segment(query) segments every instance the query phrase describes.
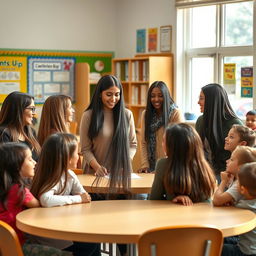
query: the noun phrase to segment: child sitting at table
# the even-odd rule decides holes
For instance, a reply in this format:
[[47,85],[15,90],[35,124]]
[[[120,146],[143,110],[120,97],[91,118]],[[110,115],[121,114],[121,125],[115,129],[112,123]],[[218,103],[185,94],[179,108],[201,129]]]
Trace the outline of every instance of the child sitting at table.
[[163,148],[167,157],[157,160],[155,176],[150,196],[150,200],[171,200],[176,203],[181,203],[184,205],[190,205],[194,203],[206,201],[211,198],[216,186],[216,179],[213,172],[205,158],[203,150],[202,142],[197,132],[189,125],[183,123],[170,125],[166,129],[163,140]]
[[[227,162],[227,166],[226,171],[222,172],[221,173],[221,182],[218,188],[214,194],[213,201],[214,206],[219,206],[233,204],[234,200],[234,195],[235,197],[238,192],[239,194],[237,187],[237,181],[236,181],[232,183],[233,179],[237,179],[238,174],[241,166],[246,163],[255,162],[256,160],[256,149],[246,146],[237,146],[237,148],[232,152],[231,157]],[[231,182],[232,184],[228,189],[228,187]]]
[[247,112],[246,115],[246,126],[252,129],[252,130],[256,130],[256,112],[255,110],[251,110]]
[[225,142],[224,149],[231,152],[232,153],[238,145],[240,145],[252,147],[255,145],[256,133],[251,129],[245,126],[236,124],[232,126],[232,127],[229,131],[229,132],[226,138],[225,137]]
[[37,244],[32,244],[27,240],[22,232],[16,227],[16,215],[20,212],[27,208],[39,207],[40,206],[39,202],[24,185],[23,180],[25,178],[32,178],[34,175],[34,170],[36,162],[33,160],[30,148],[25,143],[12,142],[8,142],[0,145],[0,220],[10,225],[16,232],[22,247],[24,255],[52,256],[71,255],[70,253],[54,248]]
[[[254,162],[252,163],[248,163],[243,165],[240,170],[238,174],[238,189],[239,193],[233,193],[233,198],[235,202],[235,206],[237,207],[251,210],[256,214],[256,163]],[[234,255],[235,256],[240,255],[238,256],[249,255],[256,255],[256,227],[252,230],[239,236],[238,244],[228,244],[224,243],[222,252],[222,256],[230,256]]]
[[[47,207],[60,206],[69,204],[84,203],[89,203],[91,200],[90,196],[83,188],[74,172],[70,170],[76,168],[78,159],[78,144],[77,139],[74,135],[66,133],[57,133],[48,137],[43,146],[39,160],[35,176],[32,183],[31,192],[39,199],[42,206]],[[95,256],[100,254],[100,245],[96,243],[89,243],[73,242],[73,244],[68,241],[62,241],[58,240],[57,243],[52,241],[56,246],[61,246],[65,250],[73,252],[74,256],[91,255]],[[47,242],[51,243],[52,240],[39,238],[39,241]],[[63,242],[66,242],[65,248]]]

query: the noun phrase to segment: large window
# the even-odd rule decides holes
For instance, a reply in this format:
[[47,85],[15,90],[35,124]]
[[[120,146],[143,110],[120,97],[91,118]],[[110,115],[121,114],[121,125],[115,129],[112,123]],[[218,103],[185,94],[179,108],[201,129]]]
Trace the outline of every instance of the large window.
[[[177,80],[177,98],[179,103],[186,112],[192,112],[200,115],[197,103],[201,87],[212,82],[219,83],[226,88],[232,105],[234,109],[239,116],[244,117],[245,113],[252,108],[252,98],[241,95],[241,67],[253,67],[253,1],[205,6],[182,9],[178,9],[177,16]],[[231,82],[224,79],[224,64],[235,64],[234,74],[234,78]]]

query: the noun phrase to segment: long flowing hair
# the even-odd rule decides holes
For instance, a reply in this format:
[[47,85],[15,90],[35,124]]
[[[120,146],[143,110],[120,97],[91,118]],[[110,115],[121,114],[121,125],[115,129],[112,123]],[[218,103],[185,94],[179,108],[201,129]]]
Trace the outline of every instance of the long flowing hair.
[[206,137],[210,145],[213,156],[215,156],[219,153],[219,149],[223,149],[224,147],[225,139],[223,133],[223,121],[238,118],[235,113],[230,104],[226,90],[222,86],[218,84],[213,83],[202,87],[202,92],[204,93],[205,99],[203,118],[203,124],[200,133],[202,140]]
[[0,201],[0,205],[7,211],[7,204],[8,195],[10,190],[13,185],[18,185],[19,189],[18,194],[19,200],[18,204],[21,205],[25,195],[25,187],[22,181],[20,173],[21,168],[26,156],[26,150],[29,149],[27,145],[23,143],[9,142],[0,144]]
[[67,110],[69,101],[71,101],[71,97],[70,97],[66,95],[54,95],[47,98],[43,106],[42,111],[40,123],[38,133],[38,140],[40,145],[42,146],[47,137],[53,133],[60,132],[64,133],[68,133],[69,131],[69,124],[67,121]]
[[169,122],[170,116],[172,114],[172,110],[171,106],[173,105],[174,106],[175,105],[174,101],[170,95],[167,85],[162,81],[154,81],[156,82],[152,83],[148,91],[147,98],[147,102],[145,116],[145,141],[149,141],[150,127],[151,123],[152,125],[153,114],[155,110],[151,102],[151,95],[152,91],[154,88],[158,88],[161,90],[163,97],[162,115],[164,126],[165,127],[167,126]]
[[2,106],[0,113],[0,122],[1,132],[6,130],[9,134],[13,142],[19,142],[19,135],[22,134],[27,142],[31,145],[32,149],[38,154],[40,153],[40,146],[37,140],[34,135],[33,129],[28,125],[23,125],[23,114],[26,108],[31,104],[34,97],[28,94],[16,91],[9,94],[5,99]]
[[48,191],[54,187],[60,181],[63,174],[65,175],[65,179],[64,184],[59,194],[60,194],[65,190],[67,182],[68,176],[67,169],[68,171],[68,163],[74,152],[77,146],[77,140],[76,136],[71,134],[65,133],[55,133],[48,137],[43,145],[41,153],[36,168],[35,176],[34,176],[31,189],[32,194],[39,199],[42,194]]
[[131,164],[129,150],[130,152],[128,129],[129,131],[127,116],[126,114],[122,86],[119,80],[115,76],[107,75],[102,77],[99,81],[97,85],[89,107],[86,109],[92,111],[91,117],[91,121],[89,127],[88,133],[88,137],[92,140],[98,135],[103,126],[104,118],[104,111],[103,113],[104,106],[101,97],[102,92],[114,86],[118,87],[120,90],[120,99],[113,109],[114,131],[113,137],[107,153],[106,162],[104,163],[108,170],[110,170],[110,181],[109,183],[110,191],[113,192],[118,188],[122,187],[123,189],[128,191],[130,187]]
[[214,174],[211,168],[205,158],[202,143],[200,137],[193,127],[184,123],[170,125],[166,129],[165,138],[167,158],[167,170],[164,179],[165,189],[171,194],[176,195],[186,195],[190,197],[193,202],[201,202],[210,198],[214,192],[216,181]]

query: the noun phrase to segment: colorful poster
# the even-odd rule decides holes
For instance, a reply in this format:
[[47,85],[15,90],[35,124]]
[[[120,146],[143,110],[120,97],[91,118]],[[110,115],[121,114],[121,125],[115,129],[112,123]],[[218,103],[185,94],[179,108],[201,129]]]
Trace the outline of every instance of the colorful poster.
[[236,64],[234,63],[225,63],[224,66],[223,74],[224,78],[223,77],[224,85],[224,86],[228,94],[235,94],[236,92]]
[[2,103],[7,95],[12,92],[15,91],[27,92],[27,58],[25,57],[17,57],[1,56],[0,59],[0,102]]
[[137,53],[145,53],[146,49],[146,29],[138,29],[137,31],[137,35],[136,40],[137,38],[136,42],[137,40],[137,47],[136,49]]
[[148,52],[156,52],[157,50],[157,28],[149,28],[148,31]]
[[29,90],[30,94],[34,95],[36,103],[43,103],[49,95],[58,94],[66,94],[74,99],[74,74],[75,58],[49,58],[51,57],[43,58],[44,57],[36,58],[30,57],[28,61],[29,71]]
[[241,70],[241,97],[253,97],[253,67],[242,67]]

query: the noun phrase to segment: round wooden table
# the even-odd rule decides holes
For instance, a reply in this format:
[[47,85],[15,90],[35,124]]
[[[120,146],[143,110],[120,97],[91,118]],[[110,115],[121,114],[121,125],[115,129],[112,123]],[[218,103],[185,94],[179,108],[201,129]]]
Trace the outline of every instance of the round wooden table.
[[194,204],[193,206],[185,206],[174,204],[168,201],[132,200],[113,200],[111,201],[95,201],[85,204],[79,204],[48,208],[33,208],[23,211],[17,215],[17,227],[23,231],[31,234],[53,238],[89,242],[129,243],[136,243],[140,235],[148,229],[165,226],[192,225],[203,225],[215,227],[221,229],[224,236],[238,235],[252,230],[256,225],[256,218],[254,213],[248,210],[231,207],[213,207],[212,205],[205,203]]
[[[80,182],[83,186],[87,192],[94,193],[107,193],[108,191],[108,185],[109,179],[104,177],[101,178],[99,183],[96,184],[95,180],[96,176],[91,174],[82,174],[77,176]],[[154,178],[154,174],[150,173],[140,173],[142,174],[136,173],[131,174],[139,178],[131,178],[131,193],[134,194],[141,194],[145,193],[148,194],[150,193]],[[122,193],[122,191],[119,192]]]

